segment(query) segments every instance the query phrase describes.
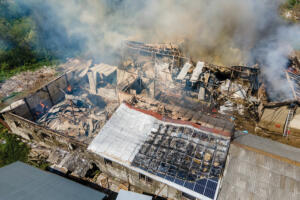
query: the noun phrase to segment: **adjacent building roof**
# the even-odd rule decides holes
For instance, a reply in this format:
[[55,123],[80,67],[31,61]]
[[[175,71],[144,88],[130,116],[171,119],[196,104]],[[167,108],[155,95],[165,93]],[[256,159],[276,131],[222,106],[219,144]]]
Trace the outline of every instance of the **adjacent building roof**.
[[294,161],[300,163],[300,149],[289,145],[284,144],[265,138],[251,134],[242,134],[244,135],[237,136],[234,140],[234,142],[254,148],[264,152],[273,154],[274,155]]
[[55,200],[87,200],[85,199],[94,200],[100,200],[105,198],[105,194],[92,189],[54,174],[49,173],[28,165],[21,162],[16,162],[0,169],[0,200]]
[[156,113],[151,112],[134,108],[126,104],[121,104],[117,110],[88,147],[88,150],[138,172],[148,176],[158,181],[169,185],[181,191],[202,199],[215,199],[217,194],[219,181],[225,162],[230,142],[230,138],[223,135],[213,133],[199,126],[195,126],[191,123],[180,121],[176,121],[168,120]]
[[[220,200],[243,199],[258,199],[262,200],[266,199],[279,200],[285,199],[296,200],[300,199],[300,168],[297,166],[283,161],[279,159],[273,158],[262,153],[259,153],[243,147],[237,144],[231,144],[228,157],[226,169],[218,199]],[[275,144],[274,148],[276,148]]]
[[126,191],[121,189],[119,192],[116,200],[152,200],[152,197],[150,196],[145,195],[136,193],[134,192]]

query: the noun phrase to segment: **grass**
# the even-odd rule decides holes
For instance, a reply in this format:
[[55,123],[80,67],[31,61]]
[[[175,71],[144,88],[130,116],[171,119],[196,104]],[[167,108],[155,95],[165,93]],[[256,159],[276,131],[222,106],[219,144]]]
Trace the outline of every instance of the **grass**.
[[20,138],[14,135],[9,133],[7,129],[0,124],[0,167],[7,165],[16,161],[18,161],[27,162],[30,149],[26,144],[22,142]]

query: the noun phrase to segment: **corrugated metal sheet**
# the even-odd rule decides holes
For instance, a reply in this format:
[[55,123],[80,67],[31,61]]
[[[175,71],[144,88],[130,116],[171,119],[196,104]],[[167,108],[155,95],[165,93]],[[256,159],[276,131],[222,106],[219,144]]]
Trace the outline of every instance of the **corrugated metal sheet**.
[[190,68],[192,65],[189,63],[185,63],[185,64],[182,69],[178,75],[176,79],[179,80],[183,80],[188,72]]
[[111,157],[125,163],[131,163],[134,157],[137,153],[140,147],[145,141],[153,126],[153,122],[157,120],[153,117],[129,108],[125,104],[121,104],[118,109],[111,118],[104,126],[96,137],[89,146],[88,150],[106,157],[109,158]]
[[117,69],[117,67],[116,66],[112,66],[107,64],[102,63],[100,64],[96,65],[93,67],[89,69],[95,72],[98,72],[100,74],[105,74],[103,75],[108,76],[115,72]]
[[196,67],[193,71],[193,73],[190,80],[191,82],[195,82],[198,81],[199,77],[202,72],[202,70],[204,66],[204,62],[201,62],[199,61],[196,66]]
[[54,174],[49,173],[20,162],[16,162],[0,169],[0,200],[75,200],[87,200],[85,199],[94,200],[100,200],[104,198],[105,194],[92,189]]

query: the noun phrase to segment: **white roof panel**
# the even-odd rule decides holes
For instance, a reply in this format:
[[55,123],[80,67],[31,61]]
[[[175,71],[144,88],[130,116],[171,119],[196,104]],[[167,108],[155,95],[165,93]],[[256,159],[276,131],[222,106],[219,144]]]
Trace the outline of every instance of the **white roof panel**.
[[194,68],[192,76],[190,80],[192,82],[196,82],[198,80],[204,66],[204,62],[202,62],[198,61],[198,62],[195,69]]
[[104,156],[116,158],[122,162],[129,163],[132,161],[140,146],[140,145],[144,143],[147,137],[150,132],[154,122],[157,120],[153,117],[129,108],[125,104],[121,104],[120,106],[110,119],[101,130],[100,132],[92,142],[87,149],[93,152]]
[[112,66],[107,64],[102,63],[100,64],[95,65],[91,68],[89,69],[95,72],[96,72],[106,75],[104,76],[108,76],[113,73],[117,70],[117,67],[116,66]]
[[183,80],[188,72],[190,68],[192,65],[191,64],[187,62],[188,63],[185,63],[182,69],[178,75],[176,79],[179,80]]

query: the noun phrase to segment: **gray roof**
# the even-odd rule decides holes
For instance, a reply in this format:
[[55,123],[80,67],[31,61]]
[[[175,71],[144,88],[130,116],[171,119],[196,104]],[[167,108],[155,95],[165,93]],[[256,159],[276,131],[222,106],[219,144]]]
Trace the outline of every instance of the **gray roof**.
[[278,200],[287,199],[291,200],[293,199],[297,200],[300,199],[300,168],[297,166],[268,156],[248,149],[237,144],[231,144],[228,157],[226,169],[224,174],[223,181],[219,195],[219,200],[244,199],[257,199],[261,200],[266,199]]
[[57,175],[46,172],[21,162],[16,162],[0,169],[0,200],[66,200],[87,200],[85,199],[94,200],[102,200],[105,196],[105,194],[64,178]]
[[235,134],[236,138],[234,141],[240,144],[246,145],[263,151],[269,153],[282,157],[295,161],[300,162],[300,149],[287,145],[277,142],[258,136],[251,134],[247,134],[239,135]]
[[150,196],[145,195],[123,190],[120,190],[118,196],[116,200],[152,200],[152,197]]

